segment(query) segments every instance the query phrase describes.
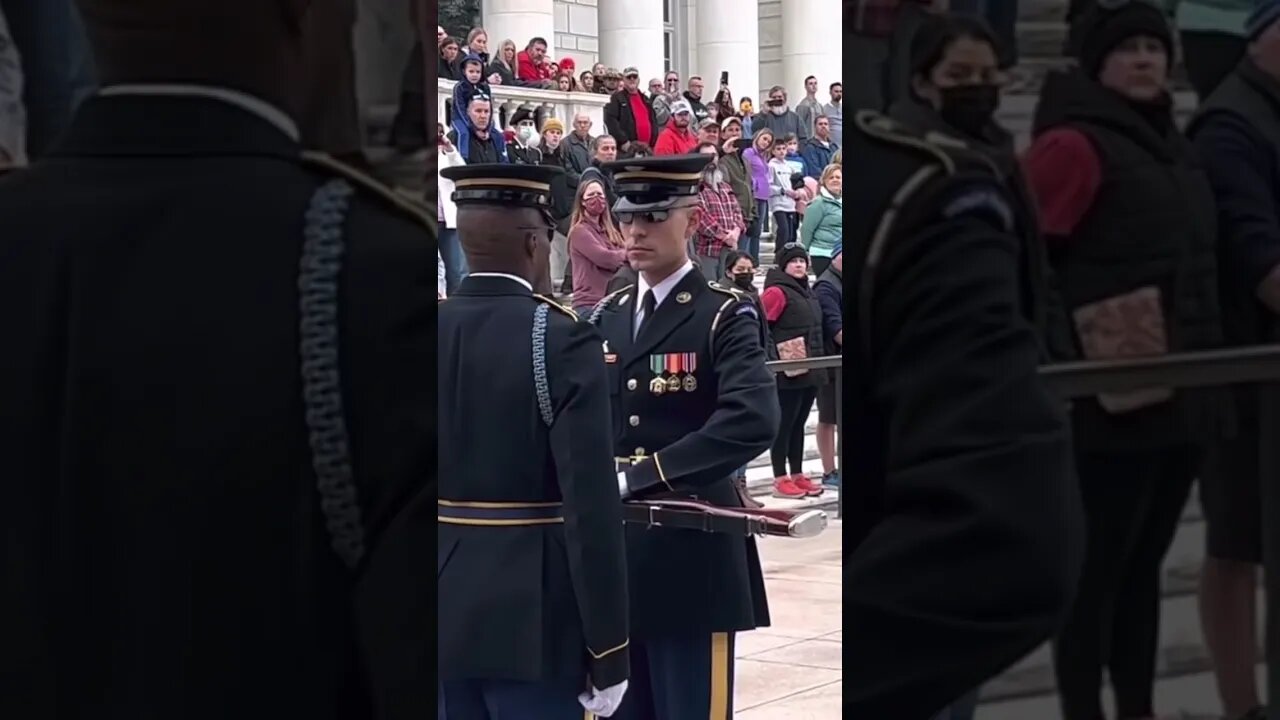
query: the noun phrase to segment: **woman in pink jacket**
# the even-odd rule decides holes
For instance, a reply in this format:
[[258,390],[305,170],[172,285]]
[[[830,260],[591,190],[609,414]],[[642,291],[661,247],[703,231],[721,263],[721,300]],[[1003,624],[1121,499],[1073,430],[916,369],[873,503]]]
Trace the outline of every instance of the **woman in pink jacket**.
[[572,304],[574,310],[580,314],[589,313],[606,293],[606,286],[615,273],[627,261],[622,235],[613,220],[608,204],[604,177],[595,168],[589,168],[582,174],[571,217],[568,243],[573,279]]

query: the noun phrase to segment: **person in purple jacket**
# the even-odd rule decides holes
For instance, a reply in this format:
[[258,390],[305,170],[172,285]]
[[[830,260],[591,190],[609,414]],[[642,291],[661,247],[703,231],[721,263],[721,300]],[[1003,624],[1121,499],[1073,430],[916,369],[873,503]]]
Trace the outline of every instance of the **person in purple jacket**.
[[770,173],[768,166],[770,151],[774,138],[772,131],[762,127],[752,138],[752,146],[743,152],[743,161],[750,177],[756,209],[755,217],[747,231],[746,242],[740,249],[749,254],[758,265],[760,256],[760,238],[764,228],[765,217],[769,215],[768,202],[771,193],[769,183]]

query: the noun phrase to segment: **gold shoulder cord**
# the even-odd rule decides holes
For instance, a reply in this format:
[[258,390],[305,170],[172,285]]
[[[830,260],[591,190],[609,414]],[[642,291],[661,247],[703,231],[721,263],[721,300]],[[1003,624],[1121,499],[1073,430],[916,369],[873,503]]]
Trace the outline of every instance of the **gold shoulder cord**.
[[301,156],[302,161],[307,165],[318,168],[330,174],[337,175],[349,181],[358,188],[372,193],[388,203],[395,209],[410,216],[412,220],[426,227],[434,238],[437,232],[437,221],[428,204],[414,199],[404,193],[396,191],[362,172],[323,153],[308,151],[304,151]]
[[537,300],[546,304],[552,308],[570,317],[576,322],[579,318],[575,311],[561,304],[553,298],[535,292],[532,296]]

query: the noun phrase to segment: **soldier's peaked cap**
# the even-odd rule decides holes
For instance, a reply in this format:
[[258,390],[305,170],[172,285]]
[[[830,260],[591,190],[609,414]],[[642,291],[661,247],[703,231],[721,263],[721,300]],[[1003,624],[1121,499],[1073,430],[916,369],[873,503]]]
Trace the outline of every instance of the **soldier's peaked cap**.
[[455,189],[451,196],[456,205],[479,204],[528,207],[543,210],[549,209],[551,201],[551,184],[556,176],[563,174],[563,169],[553,166],[514,164],[480,164],[450,167],[440,171],[441,176],[454,182]]
[[689,204],[689,199],[698,196],[703,172],[713,157],[708,154],[690,154],[688,155],[648,157],[622,160],[604,165],[603,169],[612,176],[618,200],[614,208],[616,212],[638,212],[662,210]]

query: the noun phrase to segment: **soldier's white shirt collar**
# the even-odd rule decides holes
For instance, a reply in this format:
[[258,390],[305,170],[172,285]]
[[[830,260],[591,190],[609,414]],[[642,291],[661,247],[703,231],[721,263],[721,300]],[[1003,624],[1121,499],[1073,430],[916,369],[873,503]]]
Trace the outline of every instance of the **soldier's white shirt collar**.
[[637,299],[636,310],[638,314],[641,305],[639,301],[643,299],[645,292],[649,290],[653,290],[655,311],[662,303],[671,291],[683,278],[687,274],[694,269],[692,260],[686,260],[685,264],[666,278],[650,288],[642,274],[637,281]]
[[278,128],[294,142],[300,142],[300,133],[296,122],[285,112],[267,101],[244,92],[228,88],[188,84],[138,83],[110,85],[99,90],[98,95],[105,97],[130,95],[147,96],[167,96],[200,97],[218,100],[238,107],[262,118]]
[[533,293],[533,288],[530,282],[523,278],[511,274],[495,272],[473,272],[468,274],[468,277],[494,277],[505,278],[518,283],[522,285]]

